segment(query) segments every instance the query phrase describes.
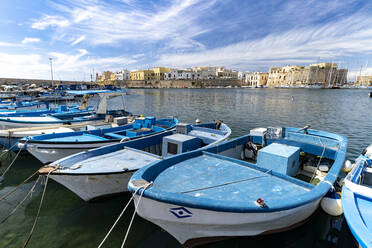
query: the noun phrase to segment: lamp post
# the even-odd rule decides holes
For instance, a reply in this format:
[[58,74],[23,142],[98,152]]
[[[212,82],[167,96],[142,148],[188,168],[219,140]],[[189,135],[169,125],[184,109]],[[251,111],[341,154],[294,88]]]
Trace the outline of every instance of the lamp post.
[[49,58],[50,61],[51,73],[52,86],[54,86],[53,77],[53,69],[52,62],[52,58]]

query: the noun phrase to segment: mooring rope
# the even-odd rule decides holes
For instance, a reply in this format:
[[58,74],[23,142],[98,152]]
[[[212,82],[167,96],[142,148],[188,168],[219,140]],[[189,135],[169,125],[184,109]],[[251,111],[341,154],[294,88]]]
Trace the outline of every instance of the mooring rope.
[[15,144],[8,149],[5,150],[7,151],[3,151],[1,155],[0,153],[0,158],[4,155],[8,153],[10,150],[11,152],[11,149],[15,147],[17,144],[18,146],[18,142],[15,143]]
[[[0,179],[4,179],[3,178],[8,171],[12,166],[16,160],[22,150],[23,149],[19,149],[19,150],[12,162],[10,164],[3,173],[0,177]],[[27,139],[24,144],[25,144],[25,146],[28,141]]]
[[33,185],[27,194],[18,204],[0,223],[1,224],[5,222],[11,215],[13,215],[18,208],[18,207],[22,205],[24,201],[28,198],[30,194],[34,192],[35,188],[41,177],[40,175]]
[[40,212],[44,198],[48,181],[49,177],[50,174],[54,171],[58,169],[59,167],[57,166],[56,168],[48,172],[45,183],[43,191],[40,202],[38,209],[37,214],[34,221],[32,228],[28,236],[28,237],[23,246],[23,248],[25,248],[28,244],[33,234],[33,232],[37,223],[37,221],[39,217]]
[[[133,199],[134,199],[134,195],[136,195],[139,190],[143,188],[144,189],[141,193],[141,196],[139,197],[142,197],[143,192],[150,186],[152,185],[152,182],[149,183],[141,186],[137,188],[122,211],[104,238],[99,245],[98,248],[101,248],[104,243],[108,237],[111,233],[114,228],[117,224],[128,207]],[[125,241],[131,225],[131,222],[128,229],[128,230],[123,243],[122,246],[122,248]],[[134,214],[136,211],[136,204],[135,207]],[[137,205],[138,207],[138,204]]]
[[318,137],[320,143],[323,147],[323,150],[321,155],[317,164],[316,171],[315,169],[311,178],[310,182],[314,179],[317,173],[318,169],[320,165],[320,163],[324,155],[326,147],[322,142],[320,137]]
[[122,244],[121,247],[122,248],[124,247],[126,241],[130,230],[136,213],[137,213],[137,209],[141,200],[142,197],[145,190],[153,184],[152,182],[149,183],[141,187],[143,188],[143,189],[139,197],[137,204],[134,204],[135,208],[129,225],[125,236]]
[[0,198],[0,201],[4,200],[7,197],[16,191],[23,185],[27,182],[38,173],[38,171],[37,169],[34,173],[27,178],[20,184],[15,188]]

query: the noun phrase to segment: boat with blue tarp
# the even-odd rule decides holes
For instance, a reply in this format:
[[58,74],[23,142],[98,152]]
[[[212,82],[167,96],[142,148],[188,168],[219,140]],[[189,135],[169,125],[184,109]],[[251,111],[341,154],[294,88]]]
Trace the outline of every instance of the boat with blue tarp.
[[59,133],[55,133],[36,136],[26,137],[20,140],[18,144],[19,148],[25,149],[43,163],[49,163],[73,154],[95,148],[116,143],[127,140],[135,139],[172,129],[178,122],[178,118],[165,118],[157,119],[154,117],[120,117],[116,120],[122,125],[116,127],[104,128],[99,128],[91,126],[87,126],[88,130],[82,131]]
[[372,143],[368,148],[364,150],[360,156],[356,160],[354,164],[353,169],[349,172],[344,181],[344,185],[342,189],[341,200],[345,218],[353,235],[359,244],[359,246],[363,248],[372,247]]
[[57,161],[44,167],[39,170],[40,174],[45,175],[65,186],[84,200],[88,201],[99,198],[128,191],[127,186],[129,179],[134,172],[139,169],[154,162],[160,161],[165,158],[204,147],[209,147],[225,140],[230,136],[231,132],[230,128],[225,124],[221,122],[194,125],[178,123],[175,129],[157,133],[152,135],[122,142],[118,144],[106,146],[67,157]]
[[136,172],[130,180],[128,187],[134,196],[137,213],[142,217],[158,225],[175,237],[182,245],[191,246],[233,236],[249,236],[284,231],[295,227],[306,221],[317,209],[321,200],[331,188],[338,176],[343,164],[347,147],[347,139],[341,135],[310,129],[308,126],[302,129],[289,127],[281,128],[262,128],[250,130],[250,134],[204,149],[185,153],[152,163]]

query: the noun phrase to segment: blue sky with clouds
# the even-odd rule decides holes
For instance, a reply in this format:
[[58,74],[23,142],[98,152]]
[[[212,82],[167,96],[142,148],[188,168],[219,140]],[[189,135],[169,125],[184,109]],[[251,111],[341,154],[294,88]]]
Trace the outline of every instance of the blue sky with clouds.
[[340,66],[350,68],[349,79],[353,79],[356,75],[372,73],[372,68],[369,64],[372,50],[372,2],[357,0],[330,0],[326,1],[272,0],[253,1],[249,0],[149,0],[143,1],[124,0],[0,0],[0,77],[50,78],[49,56],[53,58],[53,63],[56,79],[90,80],[90,73],[124,68],[133,69],[141,69],[162,66],[184,68],[199,65],[223,66],[242,71],[268,70],[271,66],[281,66],[289,64],[306,64],[326,61],[339,63]]

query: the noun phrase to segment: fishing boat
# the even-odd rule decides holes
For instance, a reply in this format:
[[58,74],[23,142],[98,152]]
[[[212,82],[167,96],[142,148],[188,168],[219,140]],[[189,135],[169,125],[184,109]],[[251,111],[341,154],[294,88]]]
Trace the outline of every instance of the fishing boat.
[[39,173],[43,175],[49,174],[50,178],[65,186],[85,201],[89,201],[106,196],[112,195],[128,191],[127,186],[129,180],[132,174],[138,169],[154,162],[159,161],[166,157],[173,157],[174,155],[204,147],[208,147],[227,139],[231,133],[230,128],[222,122],[193,125],[187,124],[178,124],[175,129],[154,134],[149,136],[123,142],[118,144],[107,146],[70,156],[55,162],[40,169]]
[[356,160],[353,169],[349,172],[344,181],[344,184],[341,195],[342,206],[345,218],[353,235],[359,244],[359,247],[365,248],[372,247],[372,143]]
[[126,124],[117,127],[103,128],[96,128],[83,131],[58,133],[47,134],[38,136],[25,137],[18,142],[18,147],[22,149],[27,149],[27,151],[43,163],[49,163],[76,153],[103,146],[118,143],[121,141],[139,138],[174,128],[178,122],[177,118],[167,118],[157,119],[154,117],[141,117],[135,118],[134,122],[127,124],[126,123],[131,122],[132,117],[124,117],[119,119]]
[[73,114],[71,115],[66,114],[58,115],[32,116],[12,116],[0,117],[0,129],[9,129],[21,127],[35,127],[52,126],[68,124],[79,123],[90,121],[102,120],[106,118],[106,115],[119,116],[128,115],[129,113],[122,109],[109,111],[107,109],[107,101],[111,98],[117,97],[123,95],[118,93],[100,93],[100,101],[98,105],[97,111],[91,112],[85,115],[81,116],[82,115],[77,116]]
[[248,236],[285,231],[303,223],[314,213],[322,199],[332,187],[344,162],[347,145],[347,139],[336,134],[304,128],[283,127],[285,128],[262,128],[250,130],[250,134],[204,149],[186,153],[153,163],[137,171],[130,180],[128,187],[134,196],[137,213],[142,217],[158,225],[175,237],[184,246],[192,246],[234,236]]
[[24,110],[35,109],[43,107],[44,103],[37,101],[0,101],[0,110]]

